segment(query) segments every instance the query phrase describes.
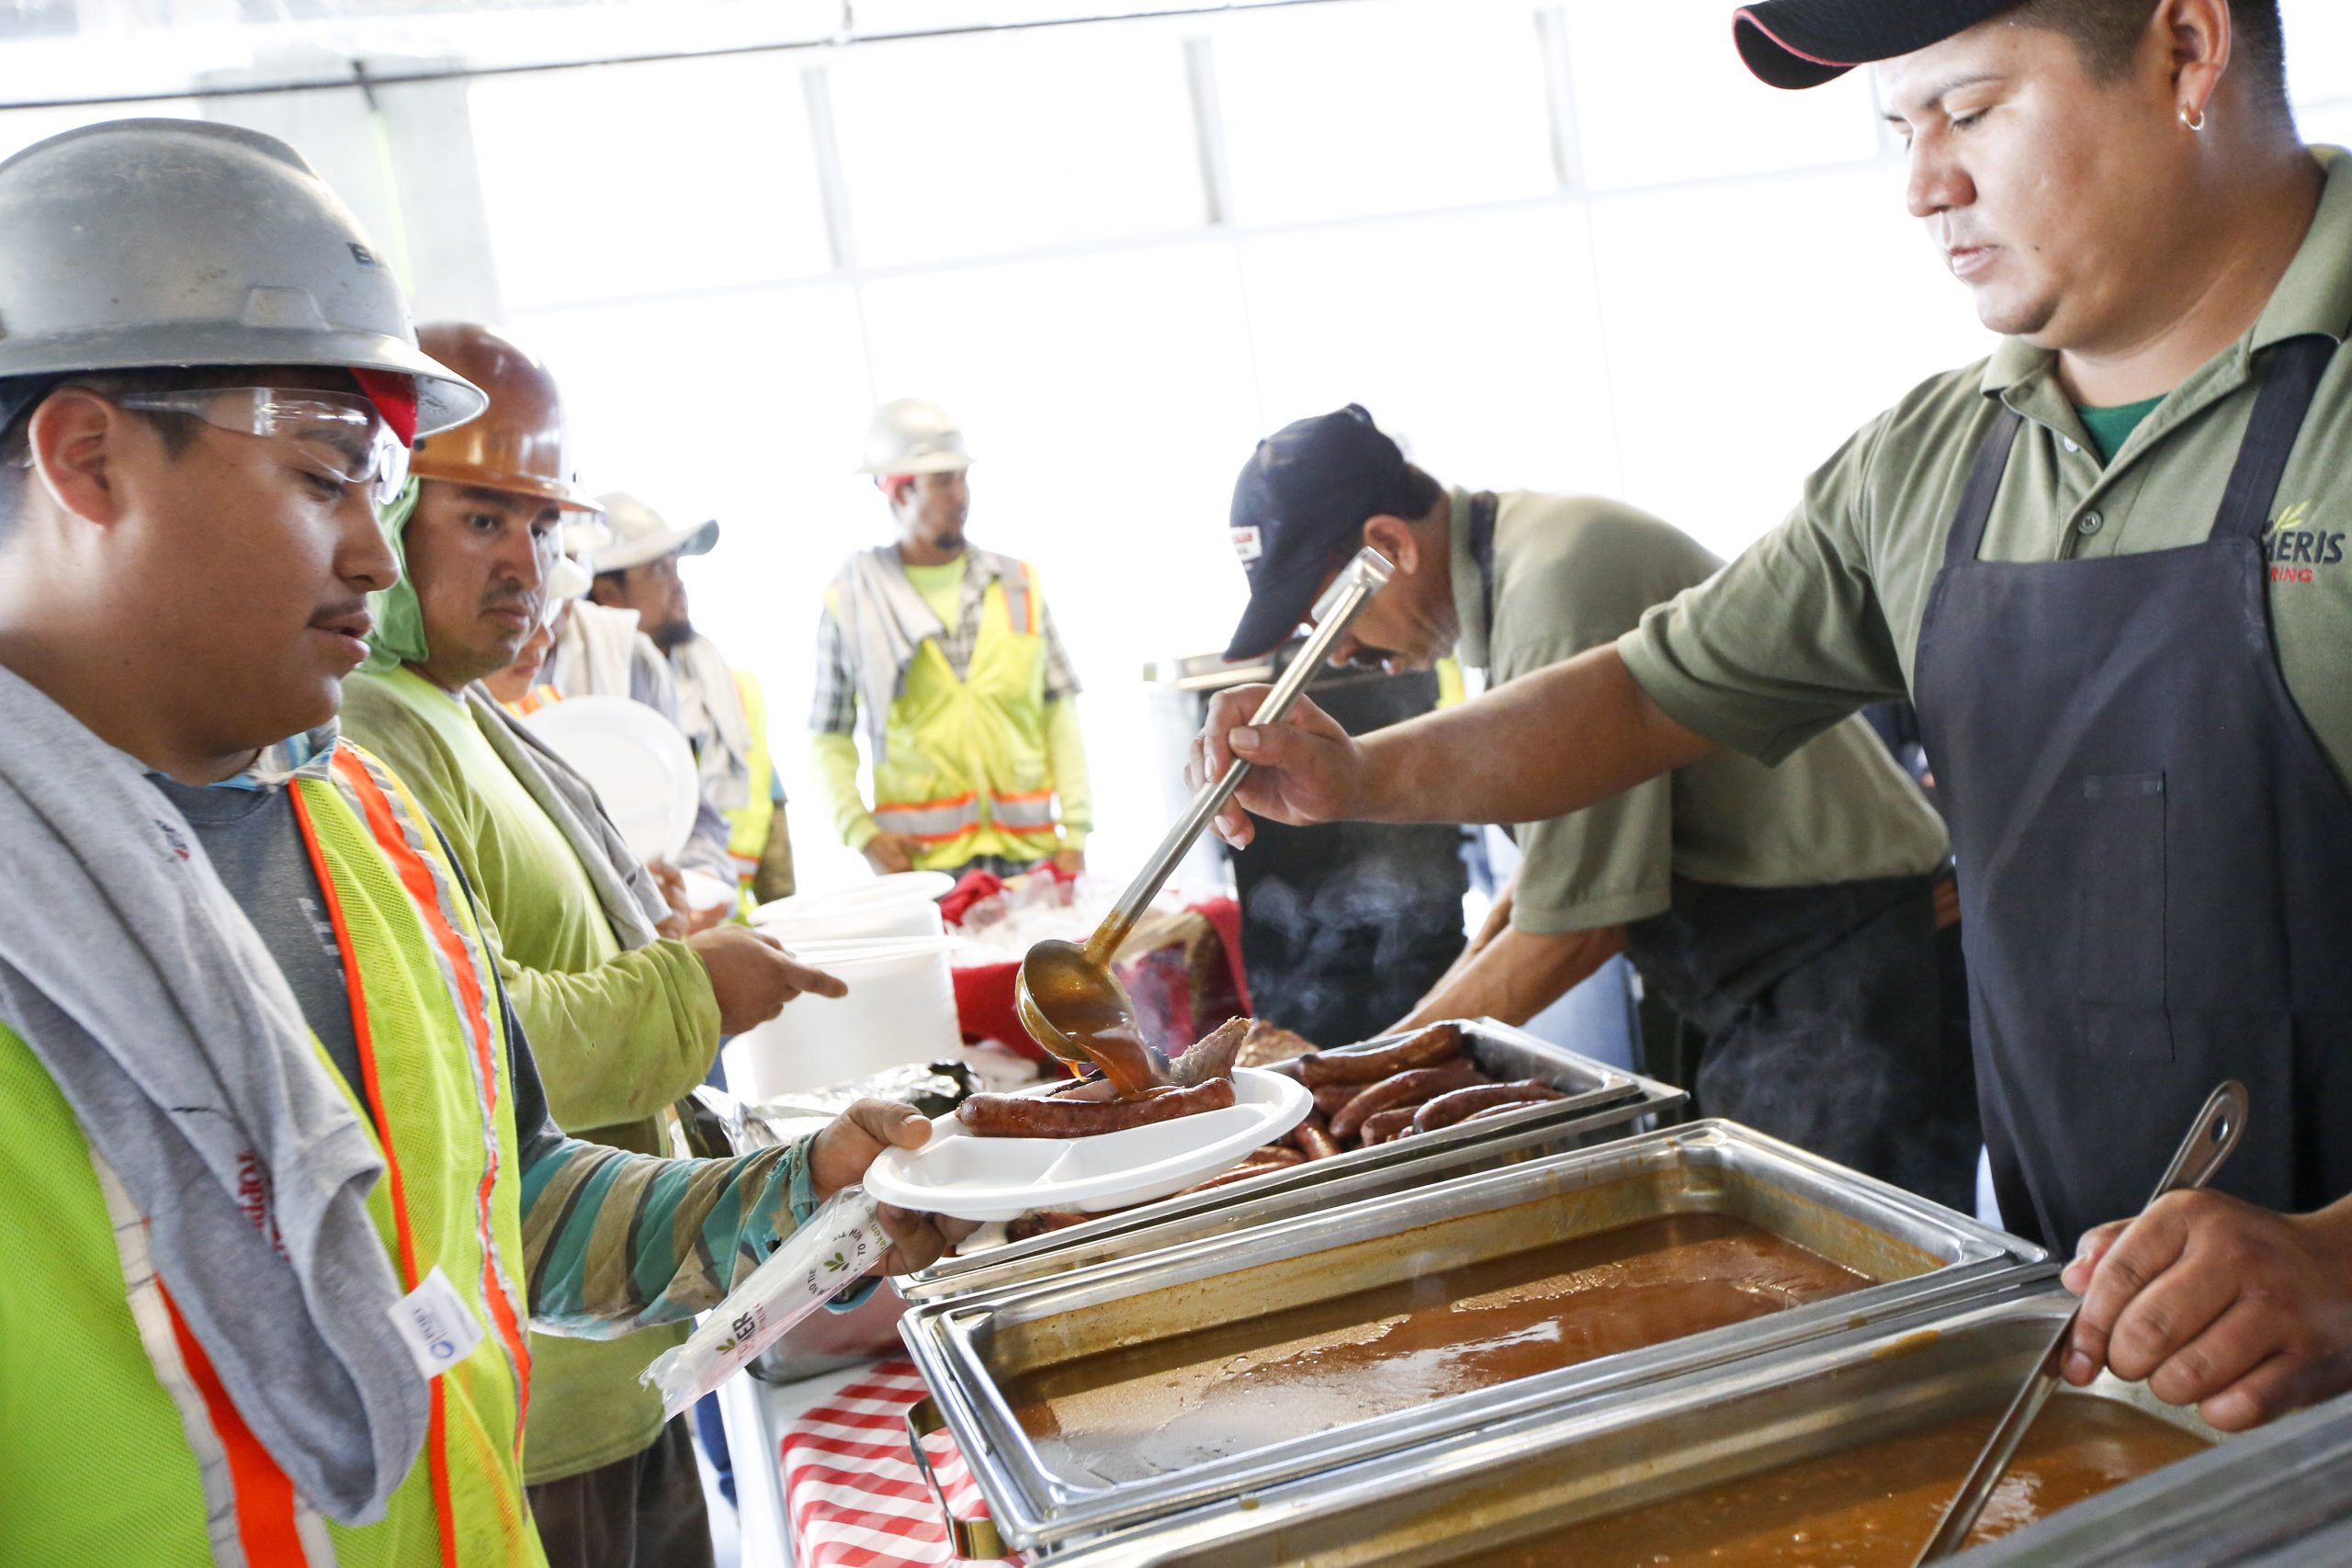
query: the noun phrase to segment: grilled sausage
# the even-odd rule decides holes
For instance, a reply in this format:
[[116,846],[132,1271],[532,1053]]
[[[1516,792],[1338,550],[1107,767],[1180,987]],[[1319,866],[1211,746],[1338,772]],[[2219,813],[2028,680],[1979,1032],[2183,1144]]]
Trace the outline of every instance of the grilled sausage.
[[1437,1095],[1494,1080],[1470,1063],[1457,1060],[1439,1066],[1411,1069],[1393,1075],[1364,1088],[1329,1120],[1331,1135],[1343,1144],[1351,1138],[1372,1114],[1394,1108],[1419,1105]]
[[1407,1106],[1382,1111],[1366,1119],[1361,1130],[1360,1147],[1368,1148],[1397,1137],[1410,1134],[1418,1107]]
[[1463,1089],[1431,1099],[1421,1105],[1414,1116],[1415,1131],[1427,1133],[1456,1123],[1479,1111],[1501,1106],[1521,1104],[1561,1098],[1558,1090],[1538,1080],[1529,1079]]
[[1352,1083],[1325,1084],[1314,1089],[1313,1093],[1317,1111],[1328,1118],[1341,1109],[1360,1092],[1364,1086]]
[[1463,1033],[1458,1024],[1449,1021],[1434,1024],[1394,1043],[1380,1046],[1311,1053],[1300,1058],[1302,1081],[1311,1087],[1338,1083],[1368,1084],[1405,1070],[1434,1066],[1460,1054]]
[[1332,1135],[1320,1112],[1312,1111],[1287,1135],[1292,1145],[1301,1151],[1308,1160],[1329,1157],[1342,1152],[1341,1146]]
[[1235,1105],[1236,1091],[1230,1078],[1217,1078],[1192,1088],[1165,1087],[1134,1099],[1098,1103],[1060,1098],[978,1093],[966,1100],[956,1114],[965,1131],[979,1137],[1080,1137],[1124,1130]]

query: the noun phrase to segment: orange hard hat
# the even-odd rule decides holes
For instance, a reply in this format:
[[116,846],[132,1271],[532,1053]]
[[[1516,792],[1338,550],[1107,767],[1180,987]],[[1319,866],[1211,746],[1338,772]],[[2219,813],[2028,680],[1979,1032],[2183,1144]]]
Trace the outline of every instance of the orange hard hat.
[[553,378],[539,360],[493,329],[474,323],[441,322],[420,326],[417,336],[423,350],[484,390],[490,398],[487,411],[467,423],[424,437],[415,444],[410,472],[421,478],[483,487],[550,500],[570,510],[599,513],[596,502],[576,491],[565,457],[565,434],[560,400]]

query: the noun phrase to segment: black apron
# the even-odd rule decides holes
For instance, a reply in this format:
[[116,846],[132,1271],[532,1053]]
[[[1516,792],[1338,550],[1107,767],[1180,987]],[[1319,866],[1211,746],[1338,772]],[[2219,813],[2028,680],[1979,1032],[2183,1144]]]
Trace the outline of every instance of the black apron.
[[[1943,1006],[1945,969],[1934,924],[1932,875],[1790,887],[1744,889],[1675,877],[1668,909],[1626,925],[1627,954],[1648,991],[1704,1035],[1696,1074],[1681,1074],[1698,1114],[1731,1118],[1848,1166],[1952,1206],[1973,1207],[1978,1130],[1964,1010]],[[1469,497],[1467,543],[1480,573],[1488,626],[1493,621],[1496,494],[1477,491]]]
[[1916,695],[1958,857],[1979,1088],[1996,1190],[2009,1227],[2069,1251],[2086,1228],[2135,1213],[2200,1103],[2223,1077],[2242,1078],[2252,1095],[2248,1134],[2216,1185],[2273,1211],[2314,1209],[2352,1189],[2352,800],[2284,686],[2271,637],[2264,538],[2278,485],[2335,344],[2305,336],[2275,349],[2216,522],[2201,546],[2052,563],[1977,559],[2021,417],[2006,409],[1980,447],[1924,615],[1915,672]]
[[1684,1074],[1698,1115],[1727,1117],[1951,1207],[1973,1208],[1979,1120],[1971,1075],[1968,1027],[1935,926],[1933,874],[1782,888],[1742,888],[1675,878],[1669,909],[1627,925],[1627,955],[1653,993],[1703,1035],[1695,1075]]

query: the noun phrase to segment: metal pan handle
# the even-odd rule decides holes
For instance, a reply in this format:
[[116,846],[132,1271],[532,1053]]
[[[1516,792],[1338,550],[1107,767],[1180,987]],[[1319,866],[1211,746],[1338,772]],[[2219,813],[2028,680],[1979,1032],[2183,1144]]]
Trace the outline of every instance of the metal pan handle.
[[947,1428],[934,1400],[927,1395],[909,1407],[905,1419],[910,1451],[934,1499],[958,1560],[997,1562],[1008,1555],[992,1520],[985,1517],[967,1520],[957,1517],[949,1505],[923,1440]]
[[2201,1189],[2233,1152],[2242,1135],[2249,1111],[2248,1090],[2235,1079],[2225,1081],[2213,1092],[2151,1198],[2151,1203],[2175,1190]]

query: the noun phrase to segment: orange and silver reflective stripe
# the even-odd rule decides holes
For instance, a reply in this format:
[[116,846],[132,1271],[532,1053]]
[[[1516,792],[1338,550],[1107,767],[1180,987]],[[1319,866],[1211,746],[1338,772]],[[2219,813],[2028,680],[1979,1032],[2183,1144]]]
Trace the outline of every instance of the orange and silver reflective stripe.
[[1015,831],[1033,832],[1049,829],[1054,826],[1052,802],[1056,792],[1051,788],[1035,791],[1002,794],[991,793],[992,817],[997,825]]
[[299,1499],[291,1483],[237,1412],[205,1353],[153,1270],[147,1222],[109,1165],[93,1149],[90,1156],[109,1212],[132,1320],[161,1386],[172,1400],[198,1467],[207,1511],[207,1534],[217,1568],[332,1568],[337,1560],[324,1521]]
[[527,690],[522,698],[502,705],[518,716],[527,716],[545,707],[562,701],[562,694],[550,684],[542,683]]
[[528,1313],[499,1251],[493,1229],[493,1193],[501,1159],[496,1117],[498,1104],[497,1044],[488,1009],[494,988],[481,964],[480,944],[466,942],[458,930],[454,902],[459,896],[427,849],[417,814],[393,805],[399,786],[357,748],[339,746],[333,765],[402,884],[424,924],[441,976],[467,1034],[467,1058],[475,1080],[484,1152],[483,1170],[476,1193],[478,1235],[483,1258],[481,1291],[508,1351],[517,1381],[517,1454],[520,1450],[519,1418],[527,1408],[530,1360],[525,1326]]
[[1005,598],[1008,627],[1018,635],[1035,636],[1038,631],[1038,620],[1033,569],[1026,563],[1020,563],[1018,584],[1002,576],[997,580]]
[[957,796],[921,803],[877,804],[872,814],[884,831],[905,834],[923,842],[940,842],[977,831],[980,822],[978,792],[968,792]]
[[[395,1224],[399,1272],[402,1286],[413,1291],[422,1280],[391,1118],[382,1091],[371,1027],[371,1011],[364,993],[361,967],[348,931],[338,894],[301,790],[289,791],[332,927],[353,999],[351,1011],[365,1096],[374,1109],[379,1140],[385,1157],[387,1191]],[[426,1450],[444,1568],[455,1568],[454,1507],[447,1460],[445,1390],[442,1378],[429,1383],[429,1416]],[[335,761],[337,773],[349,749],[338,745]]]

